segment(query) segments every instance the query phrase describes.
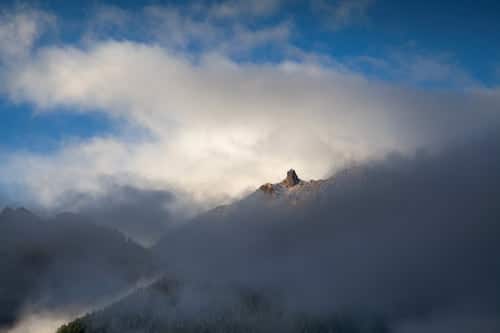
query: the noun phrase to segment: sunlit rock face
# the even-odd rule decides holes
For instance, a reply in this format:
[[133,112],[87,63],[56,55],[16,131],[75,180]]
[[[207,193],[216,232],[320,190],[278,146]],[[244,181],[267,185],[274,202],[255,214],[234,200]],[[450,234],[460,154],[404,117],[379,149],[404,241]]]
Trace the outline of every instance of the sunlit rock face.
[[294,169],[290,169],[287,173],[285,180],[281,183],[287,187],[292,187],[300,183],[300,180],[296,173]]
[[268,183],[261,185],[259,189],[265,193],[272,194],[274,191],[273,184],[269,183]]
[[267,194],[275,194],[282,193],[289,190],[298,185],[300,186],[306,184],[307,182],[302,181],[298,176],[294,169],[290,169],[287,173],[286,177],[283,181],[274,184],[270,183],[266,183],[259,187],[259,190]]
[[301,207],[301,204],[305,204],[314,200],[319,200],[326,187],[325,185],[333,180],[332,179],[303,181],[299,177],[294,169],[287,170],[286,176],[283,180],[277,183],[266,183],[258,187],[258,189],[249,195],[240,200],[228,205],[219,206],[197,217],[197,219],[202,220],[208,217],[218,216],[216,217],[230,216],[232,212],[242,208],[260,210],[273,207],[275,208],[295,206]]
[[323,180],[316,180],[304,181],[300,179],[294,169],[290,169],[287,173],[286,177],[283,181],[274,184],[270,183],[263,184],[256,193],[258,195],[263,193],[275,199],[279,199],[294,205],[300,202],[314,198],[319,194],[323,184],[327,181]]

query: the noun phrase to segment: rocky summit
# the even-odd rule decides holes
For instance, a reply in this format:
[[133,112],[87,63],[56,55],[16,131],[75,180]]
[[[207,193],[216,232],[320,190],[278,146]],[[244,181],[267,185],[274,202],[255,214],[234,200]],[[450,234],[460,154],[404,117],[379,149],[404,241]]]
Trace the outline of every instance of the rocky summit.
[[304,185],[308,183],[301,180],[294,169],[287,170],[286,178],[282,181],[274,184],[270,183],[266,183],[260,186],[258,189],[265,193],[271,194],[284,191],[290,189],[299,185]]
[[285,179],[282,183],[287,187],[292,187],[300,183],[300,180],[296,173],[294,169],[290,169],[287,173],[287,175]]
[[292,204],[311,199],[319,193],[323,183],[326,181],[322,180],[318,180],[304,181],[300,179],[294,169],[287,170],[286,178],[280,182],[276,183],[266,183],[260,186],[256,193],[262,193],[269,195],[273,198],[281,198],[291,202]]
[[267,183],[260,186],[259,189],[265,193],[271,194],[276,192],[284,187],[288,189],[300,184],[303,183],[298,176],[294,169],[291,169],[287,171],[287,173],[286,177],[284,180],[277,184]]

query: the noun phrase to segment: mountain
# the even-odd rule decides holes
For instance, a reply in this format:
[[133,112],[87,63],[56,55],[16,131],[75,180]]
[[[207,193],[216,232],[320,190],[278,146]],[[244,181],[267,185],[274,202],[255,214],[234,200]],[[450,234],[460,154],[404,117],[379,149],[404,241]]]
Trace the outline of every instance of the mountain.
[[[275,213],[279,213],[280,218],[289,219],[292,226],[294,217],[301,216],[300,212],[306,210],[309,205],[318,203],[331,180],[303,181],[292,168],[283,181],[273,184],[267,183],[257,188],[255,192],[232,204],[215,208],[195,218],[190,222],[166,234],[152,249],[157,261],[164,267],[165,276],[148,287],[139,289],[130,295],[106,308],[86,315],[60,328],[58,333],[115,333],[150,332],[155,333],[178,332],[287,332],[387,333],[389,329],[382,318],[372,315],[345,314],[341,312],[312,314],[300,308],[293,310],[289,308],[288,299],[277,290],[261,288],[257,285],[242,283],[241,276],[234,274],[245,266],[255,267],[255,261],[265,261],[262,257],[242,256],[240,252],[242,248],[252,248],[255,240],[252,236],[266,234],[259,226],[268,227],[274,225]],[[229,256],[235,255],[240,264],[236,265],[225,260]],[[239,238],[242,227],[248,239]],[[231,238],[224,230],[236,231]],[[209,271],[215,274],[210,276]]]
[[285,201],[292,205],[296,205],[311,200],[317,199],[328,183],[328,180],[316,180],[304,181],[299,178],[294,169],[290,169],[287,173],[286,177],[283,181],[274,184],[268,183],[261,185],[254,195],[257,196],[262,196],[262,194],[276,200],[276,199]]
[[[295,314],[292,318],[279,301],[257,291],[233,286],[195,285],[165,278],[154,283],[147,288],[142,288],[116,303],[104,309],[84,316],[60,328],[56,333],[167,333],[171,332],[186,333],[204,332],[237,333],[241,332],[292,333],[321,333],[325,332],[346,333],[386,333],[390,331],[382,320],[374,316],[356,317],[338,314],[334,315],[313,316],[308,314]],[[197,299],[202,299],[202,303],[193,303]]]
[[[184,224],[171,228],[151,249],[157,261],[172,274],[182,274],[186,268],[186,263],[192,262],[191,255],[198,255],[202,253],[210,253],[213,260],[222,263],[225,256],[223,247],[242,248],[250,238],[236,239],[226,233],[231,230],[237,233],[245,232],[248,237],[266,238],[270,233],[267,229],[272,227],[274,232],[283,229],[287,229],[314,211],[311,207],[328,205],[328,189],[336,182],[336,178],[306,181],[300,179],[294,169],[290,169],[282,181],[275,183],[267,183],[260,186],[253,192],[242,199],[228,205],[220,206],[201,214]],[[195,270],[204,265],[208,265],[208,261],[195,267],[188,264],[190,270]],[[283,235],[288,234],[291,238],[290,230],[283,230]],[[279,221],[290,221],[286,224],[276,223]],[[178,260],[180,253],[185,260]],[[186,249],[187,241],[190,249]],[[221,253],[216,253],[220,248]]]
[[272,207],[280,209],[282,208],[289,209],[297,205],[300,210],[300,206],[316,201],[320,200],[327,187],[333,180],[333,178],[322,180],[315,180],[305,181],[299,178],[295,170],[290,168],[283,180],[277,183],[266,183],[258,187],[254,192],[240,200],[227,205],[219,206],[207,212],[196,217],[193,221],[202,221],[214,217],[218,218],[229,215],[235,211],[239,211],[242,207],[256,205],[259,207],[273,208]]
[[[318,201],[331,180],[303,181],[292,168],[283,180],[275,184],[267,183],[257,188],[255,192],[232,204],[215,208],[195,218],[190,222],[166,234],[152,249],[157,261],[164,267],[165,276],[148,287],[139,289],[130,295],[106,308],[86,315],[60,328],[59,333],[85,333],[150,332],[154,333],[181,332],[327,332],[385,333],[389,331],[383,320],[376,316],[355,316],[339,313],[324,313],[316,315],[299,310],[290,312],[286,299],[279,292],[246,284],[234,279],[233,272],[218,269],[217,263],[240,271],[241,267],[225,262],[228,247],[236,252],[251,245],[239,237],[231,238],[221,230],[243,227],[273,224],[271,215],[278,211],[282,218],[297,216],[298,212]],[[206,260],[199,261],[201,253],[207,254]],[[206,270],[213,270],[216,274],[211,278]],[[248,237],[256,230],[245,229]],[[253,263],[249,261],[241,264],[253,267]],[[223,244],[221,253],[216,244]],[[182,263],[189,263],[188,267],[183,267]],[[246,260],[254,260],[247,255]]]
[[154,270],[154,264],[149,251],[126,238],[120,232],[104,227],[95,225],[84,218],[74,214],[62,214],[50,219],[42,219],[24,208],[5,208],[0,214],[0,255],[2,262],[0,269],[0,328],[13,324],[25,308],[60,309],[67,307],[85,308],[101,301],[105,301],[132,287],[137,281],[152,274]]
[[283,181],[258,187],[254,193],[232,204],[212,210],[183,225],[173,228],[151,249],[163,269],[165,278],[104,309],[78,319],[62,328],[59,333],[92,333],[139,332],[158,333],[181,332],[371,332],[498,332],[500,307],[500,267],[497,262],[500,252],[500,145],[498,141],[487,145],[481,142],[453,147],[434,154],[418,154],[410,159],[395,155],[338,172],[331,179],[315,182],[304,182],[291,169]]

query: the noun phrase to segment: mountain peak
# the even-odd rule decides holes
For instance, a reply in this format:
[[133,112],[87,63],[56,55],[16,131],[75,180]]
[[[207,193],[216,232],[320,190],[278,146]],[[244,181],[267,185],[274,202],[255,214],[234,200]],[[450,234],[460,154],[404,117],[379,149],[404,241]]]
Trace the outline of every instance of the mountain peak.
[[294,169],[291,169],[287,171],[287,175],[285,179],[284,179],[282,183],[287,187],[292,187],[298,184],[299,184],[300,180],[296,173]]
[[262,191],[266,193],[272,194],[273,193],[280,188],[291,188],[301,183],[300,179],[297,175],[294,169],[291,169],[287,171],[287,173],[286,177],[282,182],[275,184],[267,183],[263,185],[258,188]]
[[7,206],[1,211],[0,215],[6,215],[4,216],[17,214],[20,215],[33,215],[29,210],[23,207],[14,208]]
[[38,217],[27,209],[23,207],[13,208],[9,207],[5,207],[0,213],[0,218],[5,219],[16,219],[14,220],[23,219],[37,219]]

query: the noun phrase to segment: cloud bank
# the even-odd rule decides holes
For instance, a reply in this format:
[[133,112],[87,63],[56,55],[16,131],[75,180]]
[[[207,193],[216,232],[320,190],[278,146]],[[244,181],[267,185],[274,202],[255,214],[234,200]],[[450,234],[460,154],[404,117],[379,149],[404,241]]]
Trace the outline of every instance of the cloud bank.
[[[86,140],[63,142],[57,151],[47,154],[17,152],[4,157],[5,162],[0,174],[0,183],[5,187],[15,187],[26,197],[46,207],[52,207],[70,191],[97,194],[106,192],[102,179],[112,177],[128,184],[173,192],[206,208],[231,200],[255,188],[258,184],[280,177],[283,171],[293,167],[314,178],[322,178],[350,163],[380,157],[389,152],[413,153],[418,148],[439,149],[448,142],[466,138],[498,122],[498,96],[484,92],[484,87],[462,91],[425,90],[394,85],[367,77],[330,57],[302,50],[294,44],[294,23],[286,18],[267,24],[264,19],[277,13],[279,2],[231,2],[210,6],[204,3],[188,6],[146,7],[135,15],[117,7],[98,7],[80,41],[75,43],[47,43],[34,47],[36,37],[44,32],[44,20],[19,21],[14,30],[27,36],[20,52],[24,54],[14,66],[4,61],[4,95],[12,101],[32,106],[40,116],[50,117],[58,112],[103,113],[120,129]],[[111,24],[119,31],[125,26],[132,31],[138,22],[145,22],[142,41],[124,35],[114,38],[105,27]],[[269,62],[246,56],[270,45],[278,50],[279,60]],[[339,2],[337,10],[344,16],[367,7],[371,2]],[[255,26],[245,18],[236,19],[249,11],[253,19],[265,23]],[[37,11],[22,15],[48,18]],[[4,37],[2,44],[13,44]],[[211,14],[200,17],[201,12]]]
[[500,212],[497,202],[500,196],[500,179],[497,171],[500,165],[498,132],[489,133],[481,138],[449,148],[437,154],[420,154],[409,159],[399,155],[351,168],[339,173],[326,185],[319,198],[298,206],[269,207],[269,197],[264,194],[257,200],[243,200],[225,214],[208,214],[168,235],[156,246],[158,256],[164,259],[169,272],[183,281],[208,281],[222,286],[237,285],[283,295],[289,310],[314,314],[343,313],[367,313],[383,316],[395,332],[469,332],[476,329],[492,333],[500,327],[498,292],[500,271],[497,261],[500,250],[498,217]]

